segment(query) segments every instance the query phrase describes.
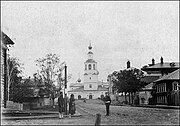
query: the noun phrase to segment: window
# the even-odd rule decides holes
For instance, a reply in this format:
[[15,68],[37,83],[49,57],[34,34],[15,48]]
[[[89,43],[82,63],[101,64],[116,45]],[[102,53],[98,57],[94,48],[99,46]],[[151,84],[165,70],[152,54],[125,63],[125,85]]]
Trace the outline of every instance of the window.
[[157,87],[157,92],[160,92],[160,88],[158,84]]
[[87,70],[87,65],[85,65],[85,70]]
[[91,81],[91,76],[90,79]]
[[95,71],[95,64],[93,64],[93,68]]
[[175,81],[175,82],[172,83],[173,89],[174,90],[179,90],[179,83]]
[[92,88],[92,85],[90,83],[89,88]]
[[88,68],[89,66],[89,70],[91,70],[91,64],[89,64]]

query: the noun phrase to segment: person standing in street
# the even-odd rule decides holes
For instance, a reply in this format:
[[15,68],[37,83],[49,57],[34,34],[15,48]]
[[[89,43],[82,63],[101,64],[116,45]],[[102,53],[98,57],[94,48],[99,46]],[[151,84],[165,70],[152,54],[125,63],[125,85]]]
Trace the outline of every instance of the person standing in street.
[[65,94],[64,101],[65,113],[66,116],[67,114],[67,108],[69,100],[67,96],[67,94]]
[[60,94],[58,98],[58,102],[59,112],[59,118],[62,119],[63,118],[64,106],[64,101],[62,92],[60,92]]
[[75,109],[76,111],[75,106],[75,101],[74,96],[75,95],[71,94],[69,102],[69,117],[71,117],[74,113],[75,115]]
[[104,100],[106,107],[106,116],[109,116],[109,109],[111,102],[110,96],[109,96],[108,92],[106,92],[106,96],[105,96]]

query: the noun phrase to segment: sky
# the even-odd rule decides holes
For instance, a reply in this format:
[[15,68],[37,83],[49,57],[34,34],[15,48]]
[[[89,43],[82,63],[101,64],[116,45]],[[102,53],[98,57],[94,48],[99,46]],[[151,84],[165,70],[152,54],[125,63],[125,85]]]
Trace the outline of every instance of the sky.
[[91,43],[94,60],[98,63],[97,66],[99,73],[99,81],[107,81],[107,75],[115,71],[121,70],[126,68],[126,64],[128,60],[131,62],[131,66],[139,69],[145,65],[150,64],[153,57],[155,59],[155,63],[159,63],[161,55],[164,59],[164,62],[179,62],[179,1],[170,2],[156,1],[148,2],[134,2],[130,1],[122,2],[107,2],[103,1],[95,2],[77,2],[73,1],[69,2],[64,2],[52,1],[54,2],[42,1],[27,1],[19,2],[1,1],[1,30],[7,34],[15,43],[10,49],[9,52],[10,56],[18,58],[24,65],[23,76],[32,76],[38,69],[35,64],[35,60],[44,56],[49,53],[53,53],[59,55],[62,62],[65,61],[68,68],[68,74],[72,74],[72,78],[68,81],[75,82],[80,77],[83,82],[84,63],[87,59],[87,56],[89,43]]

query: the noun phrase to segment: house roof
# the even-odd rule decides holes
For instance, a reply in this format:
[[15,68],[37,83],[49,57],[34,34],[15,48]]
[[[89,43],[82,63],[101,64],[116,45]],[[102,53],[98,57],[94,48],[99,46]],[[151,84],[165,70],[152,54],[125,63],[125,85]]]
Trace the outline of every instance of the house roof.
[[96,90],[84,90],[84,86],[82,86],[78,88],[68,91],[69,92],[78,92],[91,91],[108,91],[108,89],[104,87],[103,87],[100,85],[98,85],[98,89]]
[[148,75],[143,77],[142,76],[141,81],[146,83],[150,83],[158,79],[159,79],[160,76],[154,75],[155,76],[151,76],[153,75],[149,76]]
[[162,63],[159,63],[152,65],[141,68],[143,70],[147,70],[150,69],[148,70],[155,69],[160,69],[167,68],[165,69],[170,68],[180,68],[180,63],[178,62],[163,62],[165,63],[160,64]]
[[2,41],[6,44],[12,44],[13,46],[14,43],[5,33],[1,31],[1,33]]
[[179,80],[180,79],[179,75],[180,71],[180,69],[177,70],[167,75],[163,76],[159,79],[153,82],[158,82],[164,80]]

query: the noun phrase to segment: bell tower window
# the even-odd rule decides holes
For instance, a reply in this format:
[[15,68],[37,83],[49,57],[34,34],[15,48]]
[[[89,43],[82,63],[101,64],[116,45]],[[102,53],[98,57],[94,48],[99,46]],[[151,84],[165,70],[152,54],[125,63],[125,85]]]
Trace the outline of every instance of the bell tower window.
[[85,70],[87,70],[87,65],[85,65]]
[[95,71],[95,64],[93,64],[93,68]]
[[91,64],[88,65],[89,69],[90,71],[91,69]]

